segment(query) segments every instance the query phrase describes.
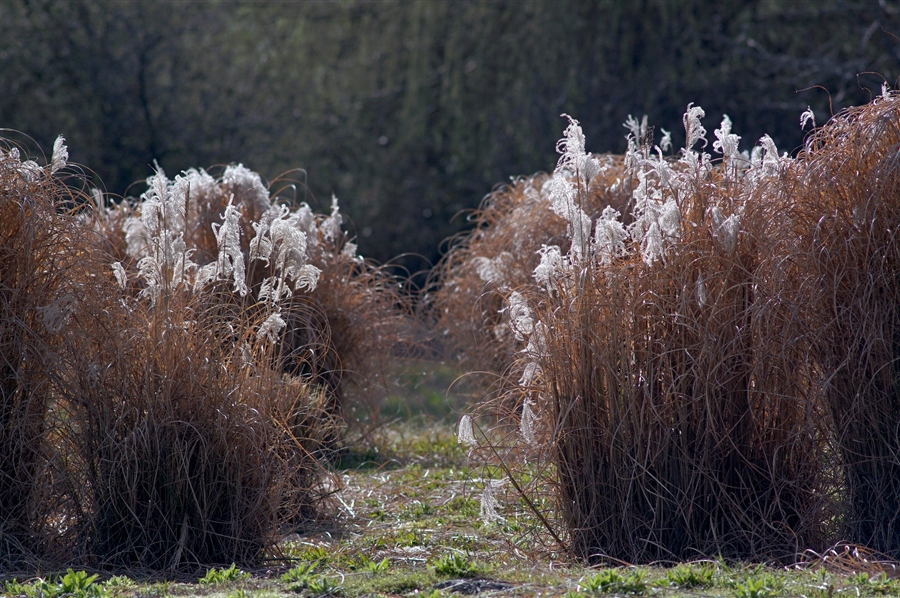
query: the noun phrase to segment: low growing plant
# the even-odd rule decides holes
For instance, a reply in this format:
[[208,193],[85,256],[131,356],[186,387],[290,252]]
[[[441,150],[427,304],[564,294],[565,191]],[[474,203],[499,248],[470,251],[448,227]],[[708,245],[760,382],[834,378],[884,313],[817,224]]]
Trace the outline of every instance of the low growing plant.
[[363,561],[363,565],[364,569],[374,576],[386,572],[389,567],[389,561],[387,557],[378,562],[364,558]]
[[784,579],[768,573],[750,576],[743,582],[736,583],[733,591],[736,598],[770,598],[780,595],[784,586]]
[[705,563],[701,565],[680,564],[666,571],[666,578],[665,583],[670,586],[685,589],[707,588],[712,585],[715,568],[712,564]]
[[466,555],[456,552],[451,552],[440,556],[433,562],[432,567],[437,575],[447,577],[456,577],[467,578],[476,577],[484,573],[483,568],[469,559]]
[[873,595],[900,596],[900,579],[891,579],[883,572],[873,576],[865,572],[861,572],[847,577],[846,582],[862,595]]
[[197,581],[202,585],[218,585],[235,581],[250,579],[250,574],[236,567],[236,564],[232,563],[231,567],[218,569],[214,568],[209,569],[205,575]]
[[605,569],[580,581],[578,586],[582,591],[590,593],[615,594],[627,594],[640,595],[646,593],[649,589],[649,585],[645,580],[646,572],[638,569],[633,570],[624,575],[616,569]]

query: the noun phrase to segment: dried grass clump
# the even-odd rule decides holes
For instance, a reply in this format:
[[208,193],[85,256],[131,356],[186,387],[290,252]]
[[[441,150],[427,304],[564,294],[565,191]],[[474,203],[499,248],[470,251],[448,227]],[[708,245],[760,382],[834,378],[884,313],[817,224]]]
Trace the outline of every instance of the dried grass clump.
[[552,427],[553,455],[557,470],[560,506],[575,554],[589,560],[610,556],[636,563],[720,555],[730,558],[788,558],[818,541],[817,527],[822,505],[818,495],[823,473],[819,467],[821,423],[813,406],[812,365],[804,354],[799,322],[764,276],[766,266],[759,258],[760,247],[769,247],[778,215],[744,210],[741,237],[731,255],[715,243],[707,208],[728,203],[729,196],[703,187],[682,206],[699,217],[665,263],[649,267],[634,257],[609,268],[584,273],[584,286],[545,304],[536,319],[548,326],[547,353],[539,362],[548,393],[536,408]]
[[224,222],[215,231],[217,256],[205,267],[197,265],[185,243],[185,194],[159,174],[145,198],[143,219],[118,218],[136,235],[120,237],[126,251],[137,250],[127,268],[106,251],[114,238],[95,233],[117,219],[92,213],[90,202],[69,192],[59,173],[68,154],[60,138],[48,167],[21,160],[16,149],[0,149],[0,466],[0,563],[8,567],[78,565],[194,573],[211,565],[252,564],[284,534],[317,520],[335,484],[324,470],[325,442],[338,425],[329,410],[327,389],[293,374],[279,333],[285,322],[301,319],[304,304],[287,300],[315,286],[320,271],[309,263],[305,236],[285,222],[268,231],[269,251],[258,251],[272,266],[254,294],[249,296],[235,230],[236,210],[226,205]]
[[[554,533],[572,555],[588,561],[654,562],[720,556],[741,559],[787,559],[823,541],[825,467],[823,418],[817,403],[816,366],[806,351],[803,321],[789,291],[802,281],[795,266],[781,259],[796,243],[777,204],[767,199],[766,186],[783,175],[785,164],[767,137],[753,154],[739,154],[727,117],[716,134],[721,161],[714,165],[710,155],[691,149],[704,135],[699,108],[690,107],[684,118],[688,142],[677,161],[663,158],[659,150],[633,141],[626,159],[627,173],[636,180],[627,221],[612,206],[593,219],[582,206],[602,167],[585,150],[581,129],[573,120],[560,144],[561,164],[546,187],[550,210],[565,219],[569,247],[544,247],[532,283],[507,292],[505,309],[510,333],[522,348],[509,385],[519,405],[520,445],[533,459],[548,456],[559,519]],[[546,476],[533,486],[538,493],[548,486]]]
[[809,324],[814,341],[814,353],[823,370],[823,392],[834,423],[834,440],[842,463],[846,499],[845,538],[898,558],[900,554],[900,277],[900,95],[885,88],[883,95],[868,105],[843,112],[810,137],[792,172],[792,179],[779,190],[797,211],[797,232],[804,240],[804,267],[810,279]]
[[60,137],[50,164],[40,168],[33,160],[22,161],[18,147],[0,139],[0,564],[40,555],[47,548],[49,519],[55,500],[47,436],[53,429],[52,398],[48,392],[47,356],[54,349],[76,296],[79,279],[83,279],[88,259],[73,219],[64,212],[63,205],[71,200],[71,194],[55,173],[65,166],[66,153]]
[[[430,294],[431,320],[445,351],[468,366],[487,373],[492,381],[504,374],[516,358],[516,352],[522,348],[511,333],[504,317],[505,298],[511,290],[531,285],[533,271],[540,261],[541,245],[559,245],[566,251],[570,242],[566,234],[566,220],[549,210],[549,199],[544,186],[551,179],[545,173],[517,179],[486,196],[479,209],[468,217],[474,224],[473,230],[451,241],[450,249],[435,270],[436,290]],[[585,197],[584,209],[595,219],[608,204],[624,212],[631,195],[633,179],[626,173],[621,156],[605,155],[597,157],[603,169],[592,181]]]
[[65,350],[66,376],[56,381],[57,394],[68,423],[65,445],[70,455],[70,473],[75,477],[80,535],[77,548],[83,560],[94,565],[192,573],[213,565],[252,564],[285,533],[318,517],[328,492],[322,461],[323,441],[333,424],[327,415],[322,394],[301,380],[286,376],[270,366],[275,348],[266,338],[257,339],[251,315],[236,310],[228,315],[211,292],[188,300],[172,296],[166,310],[111,295],[109,301],[80,313],[75,323],[81,334],[69,336]]
[[[138,199],[131,199],[106,209],[95,225],[102,232],[132,281],[136,279],[147,241],[142,215],[155,186],[165,185],[168,193],[185,195],[183,213],[178,214],[177,230],[182,233],[186,251],[199,270],[213,268],[218,279],[231,277],[230,263],[221,263],[222,235],[229,209],[235,218],[232,261],[241,261],[241,284],[236,275],[234,292],[244,298],[245,307],[269,293],[266,289],[279,265],[275,255],[265,254],[266,244],[274,242],[272,224],[277,221],[303,238],[305,261],[303,292],[278,291],[277,301],[286,306],[287,319],[278,334],[285,372],[326,389],[328,412],[333,416],[342,416],[346,407],[372,417],[384,384],[385,359],[411,328],[408,305],[397,281],[386,272],[361,258],[341,227],[343,218],[334,198],[330,215],[316,214],[304,203],[291,210],[286,201],[271,195],[259,176],[241,165],[231,165],[216,179],[203,170],[190,169],[170,181],[161,172],[148,180],[148,191]],[[276,184],[290,187],[291,180],[277,180]]]

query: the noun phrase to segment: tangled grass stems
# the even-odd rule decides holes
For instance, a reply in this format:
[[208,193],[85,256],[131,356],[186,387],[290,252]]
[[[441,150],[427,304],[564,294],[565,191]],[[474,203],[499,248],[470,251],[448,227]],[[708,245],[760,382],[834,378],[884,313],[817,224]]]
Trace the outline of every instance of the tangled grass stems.
[[63,499],[55,486],[59,479],[53,472],[52,453],[46,440],[54,431],[53,398],[48,392],[47,357],[53,353],[91,264],[82,234],[68,208],[76,201],[62,179],[67,155],[60,137],[51,162],[42,168],[30,160],[23,160],[17,146],[0,138],[0,562],[11,566],[22,559],[43,558],[53,542],[53,513]]
[[843,112],[809,138],[787,184],[778,190],[796,212],[797,235],[803,239],[803,266],[808,278],[808,322],[816,358],[822,367],[824,397],[833,421],[834,442],[841,461],[846,497],[845,538],[897,558],[900,554],[900,345],[900,241],[900,95],[885,88],[884,94],[868,105]]
[[223,321],[219,304],[207,310],[202,297],[188,302],[175,296],[164,313],[141,302],[112,302],[83,316],[81,334],[71,338],[66,350],[68,377],[58,381],[58,394],[66,412],[73,469],[83,483],[77,501],[88,523],[82,527],[81,547],[88,561],[108,566],[192,573],[209,565],[251,564],[288,529],[316,519],[326,494],[320,444],[330,425],[321,392],[270,367],[274,347],[240,338],[227,339],[232,330],[252,330],[251,323],[235,318]]

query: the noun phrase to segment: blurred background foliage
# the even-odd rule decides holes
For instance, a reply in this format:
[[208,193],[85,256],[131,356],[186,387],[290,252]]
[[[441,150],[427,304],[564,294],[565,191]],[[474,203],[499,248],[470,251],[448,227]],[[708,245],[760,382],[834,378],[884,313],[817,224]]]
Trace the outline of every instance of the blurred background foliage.
[[803,139],[798,116],[811,105],[819,125],[842,107],[868,102],[885,81],[895,86],[900,75],[900,4],[895,0],[743,0],[739,2],[699,0],[531,0],[243,2],[215,1],[0,0],[0,126],[28,134],[33,152],[50,148],[57,134],[66,135],[72,159],[93,170],[94,183],[115,194],[139,193],[155,159],[171,176],[186,168],[240,162],[271,180],[294,168],[298,199],[323,212],[336,194],[365,255],[382,262],[412,252],[398,262],[414,271],[438,260],[440,241],[467,225],[461,211],[473,208],[492,187],[515,176],[553,168],[558,155],[552,150],[566,123],[559,115],[565,111],[581,121],[592,152],[625,151],[625,117],[647,114],[651,125],[671,130],[677,147],[683,140],[681,117],[689,101],[704,106],[710,132],[727,112],[746,149],[767,132],[784,152],[798,149]]

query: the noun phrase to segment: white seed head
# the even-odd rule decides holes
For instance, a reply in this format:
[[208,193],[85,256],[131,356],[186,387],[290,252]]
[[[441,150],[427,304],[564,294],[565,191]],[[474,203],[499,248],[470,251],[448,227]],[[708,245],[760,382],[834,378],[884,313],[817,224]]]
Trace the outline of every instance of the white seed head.
[[677,203],[671,195],[661,207],[659,212],[657,221],[659,224],[660,230],[666,241],[674,239],[680,238],[681,213]]
[[194,278],[193,292],[196,294],[210,283],[217,279],[218,262],[212,262],[200,268],[197,271]]
[[519,380],[519,385],[523,387],[530,387],[534,382],[535,378],[541,374],[542,370],[539,364],[533,361],[527,363]]
[[509,307],[508,305],[509,325],[516,339],[523,342],[533,331],[534,321],[526,300],[518,291],[513,291],[508,298]]
[[562,114],[560,115],[568,119],[569,124],[565,130],[563,136],[557,143],[557,152],[561,154],[560,158],[557,165],[557,170],[567,169],[576,173],[585,153],[585,137],[578,121],[566,114]]
[[727,255],[732,255],[735,249],[740,229],[740,217],[736,214],[732,214],[726,218],[719,209],[715,205],[710,211],[710,216],[713,236],[720,245]]
[[120,262],[113,262],[111,265],[113,272],[119,286],[123,290],[127,288],[127,275],[125,270],[123,266]]
[[539,251],[541,255],[541,260],[538,266],[534,269],[533,275],[536,281],[549,291],[556,280],[565,275],[568,269],[567,261],[562,255],[559,247],[555,245],[551,246],[543,245]]
[[777,148],[774,142],[769,135],[764,135],[760,140],[760,148],[759,152],[754,152],[755,159],[754,165],[762,172],[763,176],[772,176],[776,175],[780,172],[783,161],[787,160],[787,156],[779,157]]
[[147,255],[139,260],[137,264],[139,277],[144,280],[145,286],[138,297],[148,296],[151,300],[151,305],[155,305],[158,299],[162,289],[163,281],[159,263],[154,255]]
[[480,515],[485,525],[489,525],[495,522],[499,522],[503,521],[503,517],[497,512],[497,508],[501,506],[495,496],[495,492],[501,488],[504,484],[505,480],[489,480],[484,480],[485,485],[481,496]]
[[252,206],[253,212],[258,213],[263,213],[270,208],[269,192],[263,184],[259,175],[240,164],[228,166],[222,176],[223,183],[229,187],[234,196],[235,202],[240,205]]
[[713,142],[713,149],[718,152],[723,154],[726,159],[733,160],[739,156],[739,149],[740,136],[731,133],[732,123],[727,115],[724,115],[719,128],[713,132],[717,140]]
[[344,245],[340,253],[341,256],[346,259],[353,260],[359,259],[358,252],[358,246],[356,243],[348,242],[344,244]]
[[126,254],[132,258],[139,259],[145,256],[149,253],[150,239],[150,234],[142,219],[133,216],[126,219],[122,226],[122,230],[125,234],[126,250]]
[[662,152],[666,152],[671,151],[673,145],[672,143],[671,132],[665,129],[661,128],[662,136],[659,147]]
[[581,208],[575,208],[570,214],[570,218],[568,222],[567,231],[571,241],[570,254],[574,263],[579,264],[581,263],[590,245],[591,239],[591,232],[593,224],[589,216]]
[[66,166],[69,155],[68,152],[64,137],[61,135],[57,137],[54,143],[50,167],[51,174],[55,173]]
[[641,242],[641,248],[643,261],[650,267],[658,260],[664,256],[665,248],[658,224],[654,221],[648,229]]
[[520,425],[520,431],[525,442],[530,446],[536,446],[537,444],[536,438],[534,432],[534,427],[536,418],[531,407],[532,403],[530,400],[526,399],[523,404]]
[[279,339],[278,336],[282,329],[286,326],[286,322],[282,318],[279,313],[275,312],[270,315],[263,323],[257,332],[257,337],[260,339],[267,338],[272,344],[277,343]]
[[648,129],[648,116],[645,114],[640,122],[636,118],[629,114],[623,126],[629,130],[629,135],[637,144],[641,144],[647,135]]
[[800,119],[800,125],[801,129],[805,128],[808,122],[812,121],[812,127],[815,128],[816,127],[815,116],[813,110],[808,106],[806,111],[801,114]]
[[619,219],[620,213],[610,206],[606,206],[597,222],[592,243],[594,255],[599,257],[600,263],[606,265],[612,262],[614,258],[626,254],[625,242],[627,235],[626,229]]
[[690,150],[701,139],[705,140],[706,129],[702,126],[700,119],[704,117],[705,113],[703,109],[690,103],[683,117],[683,122],[686,133],[686,139],[685,150]]
[[337,197],[333,195],[332,200],[332,207],[330,216],[324,220],[320,226],[324,239],[332,242],[337,241],[341,236],[341,232],[342,216],[339,209]]
[[539,320],[534,322],[532,333],[529,338],[524,353],[530,357],[532,361],[539,361],[543,359],[547,356],[547,349],[548,345],[547,340],[549,331],[545,324]]
[[302,290],[308,292],[314,291],[317,286],[321,271],[319,268],[310,264],[305,264],[295,271],[294,286],[294,290],[298,291]]
[[502,287],[506,281],[506,272],[509,268],[512,260],[512,255],[508,252],[503,252],[495,258],[480,257],[473,258],[472,262],[480,279],[484,282]]
[[474,435],[474,429],[472,419],[470,415],[466,414],[461,417],[458,425],[457,438],[459,443],[471,447],[477,446],[477,441]]
[[234,279],[234,290],[244,297],[248,291],[245,279],[244,259],[240,244],[240,212],[230,201],[224,213],[222,226],[213,225],[213,229],[216,234],[219,253],[218,260],[218,275]]

